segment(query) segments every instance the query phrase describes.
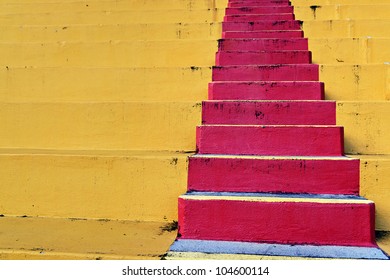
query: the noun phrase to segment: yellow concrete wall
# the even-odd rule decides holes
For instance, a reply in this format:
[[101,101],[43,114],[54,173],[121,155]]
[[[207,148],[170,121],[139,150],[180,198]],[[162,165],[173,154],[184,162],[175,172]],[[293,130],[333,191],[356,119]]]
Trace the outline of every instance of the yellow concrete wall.
[[0,119],[0,190],[3,194],[0,200],[0,214],[7,216],[38,216],[43,217],[111,219],[166,222],[177,219],[177,197],[186,190],[187,156],[195,150],[195,126],[200,124],[200,101],[207,98],[207,85],[211,80],[211,70],[221,30],[222,8],[227,1],[152,0],[116,1],[11,0],[0,2]]

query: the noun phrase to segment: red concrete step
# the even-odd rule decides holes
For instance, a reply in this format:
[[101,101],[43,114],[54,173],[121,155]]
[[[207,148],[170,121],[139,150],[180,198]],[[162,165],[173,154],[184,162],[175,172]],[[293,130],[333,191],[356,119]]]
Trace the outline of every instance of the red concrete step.
[[290,13],[286,13],[282,14],[263,14],[243,15],[229,15],[224,17],[224,21],[227,22],[239,22],[252,21],[273,20],[294,20],[295,18],[294,14]]
[[223,32],[222,34],[222,38],[226,39],[231,38],[303,38],[304,34],[305,33],[301,30],[276,30],[272,31],[249,31],[243,32],[237,31]]
[[300,29],[300,22],[296,20],[282,21],[277,21],[267,20],[269,21],[264,20],[264,21],[241,22],[222,22],[222,32],[231,31],[261,31],[266,30],[264,31],[277,30],[295,30]]
[[281,0],[270,0],[268,1],[231,1],[228,3],[228,7],[250,7],[257,6],[261,7],[268,6],[286,6],[290,5],[290,2],[289,1]]
[[266,82],[237,82],[228,81],[224,82],[215,82],[209,83],[208,94],[208,98],[211,100],[324,100],[324,83],[320,82],[296,81],[282,81],[276,82],[272,81]]
[[194,155],[189,158],[188,183],[188,191],[237,192],[307,193],[314,194],[334,194],[355,195],[359,195],[359,160],[345,157],[310,157],[240,156]]
[[219,101],[203,101],[202,106],[202,124],[208,124],[261,125],[336,125],[336,101],[246,101],[233,101],[221,100]]
[[318,65],[312,64],[287,64],[285,65],[256,65],[234,66],[214,66],[212,70],[212,75],[213,81],[319,81],[319,72]]
[[253,65],[262,64],[260,65],[269,64],[311,64],[311,52],[307,51],[220,51],[216,53],[216,65],[220,66],[237,65]]
[[293,13],[293,7],[291,6],[264,6],[260,7],[242,7],[226,8],[226,10],[225,14],[228,15],[249,14],[266,14],[287,13]]
[[286,38],[278,39],[280,38],[262,39],[245,38],[243,39],[220,39],[218,49],[220,51],[252,51],[275,50],[308,50],[308,38]]
[[194,239],[257,242],[288,244],[339,245],[375,247],[375,229],[374,225],[375,215],[374,202],[356,197],[334,196],[330,197],[317,195],[313,196],[269,195],[258,195],[246,196],[242,194],[229,193],[224,195],[209,193],[193,193],[180,196],[179,201],[179,239]]
[[197,127],[196,136],[197,149],[199,154],[219,154],[242,155],[263,155],[286,156],[339,156],[343,155],[343,127],[337,126],[291,126],[287,125],[283,126],[247,125],[203,125]]

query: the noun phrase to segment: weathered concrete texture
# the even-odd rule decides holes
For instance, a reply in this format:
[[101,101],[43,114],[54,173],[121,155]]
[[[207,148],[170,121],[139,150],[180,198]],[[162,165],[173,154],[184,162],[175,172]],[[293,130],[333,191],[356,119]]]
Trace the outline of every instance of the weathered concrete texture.
[[368,155],[390,155],[390,144],[389,146],[390,133],[389,129],[390,125],[390,102],[386,101],[378,102],[373,102],[352,101],[348,102],[339,102],[336,109],[337,115],[337,124],[345,126],[345,150],[347,154]]
[[7,122],[0,122],[0,129],[2,133],[0,139],[0,147],[16,147],[25,149],[108,150],[193,151],[195,146],[194,127],[200,123],[200,104],[194,103],[158,102],[87,102],[71,103],[65,102],[25,103],[11,102],[2,104],[0,111],[0,119],[7,119]]
[[202,104],[202,124],[261,125],[336,125],[336,119],[335,102],[331,101],[204,101]]
[[130,1],[124,0],[107,1],[95,0],[28,0],[12,0],[4,1],[1,11],[5,11],[8,13],[34,13],[66,11],[70,12],[77,11],[89,11],[104,10],[108,11],[117,10],[138,10],[136,11],[159,10],[166,11],[178,9],[200,9],[225,8],[227,4],[227,0],[200,1],[196,0],[134,0]]
[[158,260],[164,255],[170,244],[174,241],[176,233],[176,224],[168,222],[148,222],[142,221],[134,222],[130,221],[101,219],[95,220],[89,220],[74,218],[48,218],[26,217],[14,217],[6,216],[0,218],[1,228],[0,251],[0,259],[69,259],[73,260],[86,259],[119,260],[117,259],[129,260],[133,259]]
[[293,7],[289,6],[266,6],[262,7],[244,7],[236,8],[238,7],[232,8],[226,8],[226,14],[227,16],[231,15],[250,14],[273,14],[288,13],[292,13],[293,11]]
[[301,30],[276,30],[274,31],[257,31],[247,32],[233,31],[223,32],[222,34],[222,38],[302,38],[303,36],[303,31]]
[[[378,248],[345,246],[322,246],[300,245],[265,244],[249,242],[232,242],[216,241],[194,240],[177,240],[171,247],[171,251],[175,253],[184,252],[199,252],[209,254],[229,254],[250,255],[265,256],[293,257],[312,258],[326,258],[349,259],[366,259],[389,260],[388,256]],[[199,257],[208,259],[208,255],[204,255]],[[243,259],[248,259],[248,257],[244,255]],[[230,255],[231,260],[235,258]]]
[[183,153],[140,151],[99,151],[95,150],[85,151],[2,149],[0,155],[0,179],[1,193],[0,214],[10,216],[75,217],[97,219],[155,221],[161,222],[177,220],[177,197],[185,191],[187,172],[187,154]]
[[291,244],[332,245],[375,247],[374,220],[375,210],[373,201],[363,200],[358,197],[336,199],[319,196],[301,197],[303,198],[287,195],[272,196],[259,194],[236,195],[215,193],[190,193],[179,197],[179,239],[190,239],[258,242]]
[[[343,155],[343,128],[338,126],[283,126],[237,125],[205,125],[197,127],[197,151],[201,154],[216,154],[269,155],[282,156],[290,155],[294,156],[298,155],[303,156],[339,156]],[[297,139],[299,139],[299,145],[297,145]]]
[[223,39],[219,40],[219,51],[260,51],[269,50],[273,51],[276,50],[308,50],[308,43],[307,39],[303,38],[274,39],[265,38],[263,39]]
[[311,52],[303,50],[299,51],[259,51],[244,51],[240,50],[238,51],[218,51],[216,55],[216,65],[224,66],[229,65],[239,65],[262,64],[278,64],[282,63],[295,64],[306,64],[311,63]]
[[319,77],[318,69],[318,65],[310,64],[281,64],[279,65],[254,65],[232,66],[214,66],[213,68],[212,77],[213,81],[246,81],[250,82],[257,81],[318,81]]
[[[266,21],[243,22],[222,22],[222,32],[233,31],[252,31],[273,30],[295,30],[300,29],[300,22],[296,20],[292,21],[291,20],[285,21],[277,21],[270,20]],[[229,8],[226,12],[228,13]]]
[[255,81],[243,82],[225,81],[223,82],[215,82],[209,83],[209,99],[212,100],[320,100],[324,99],[324,84],[317,81],[278,81],[280,82],[271,81],[253,82]]
[[274,157],[231,156],[211,155],[195,155],[190,157],[189,161],[188,180],[188,190],[192,191],[253,192],[273,192],[296,193],[357,194],[359,193],[359,160],[342,157]]
[[117,10],[111,11],[103,10],[55,12],[47,13],[34,13],[16,14],[8,15],[0,14],[0,25],[14,25],[22,22],[26,25],[58,25],[97,24],[125,24],[136,23],[140,24],[155,23],[178,23],[183,22],[192,23],[207,22],[209,23],[222,21],[225,13],[223,9],[215,9],[210,9],[193,10],[189,9],[168,9],[163,12],[160,10],[146,10],[140,13],[138,10]]
[[259,15],[255,14],[251,15],[250,14],[234,15],[228,15],[224,17],[224,22],[233,22],[248,21],[252,21],[273,20],[294,20],[295,18],[293,14],[289,13],[284,13],[286,14],[263,14]]
[[267,0],[253,1],[255,0],[247,1],[240,1],[234,0],[228,2],[228,7],[241,7],[245,6],[245,7],[272,6],[287,6],[291,3],[289,1],[283,0]]

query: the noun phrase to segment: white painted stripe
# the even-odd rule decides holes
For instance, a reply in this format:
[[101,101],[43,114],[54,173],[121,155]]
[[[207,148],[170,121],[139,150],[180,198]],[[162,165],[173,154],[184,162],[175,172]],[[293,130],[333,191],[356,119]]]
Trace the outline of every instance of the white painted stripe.
[[352,158],[345,156],[268,156],[242,155],[210,154],[196,154],[191,156],[191,157],[200,158],[219,158],[240,159],[248,159],[269,160],[298,160],[296,161],[305,160],[357,160],[356,158]]
[[224,195],[192,195],[184,194],[179,197],[186,200],[202,200],[215,201],[219,200],[228,201],[234,201],[257,202],[270,202],[281,203],[285,202],[294,203],[311,203],[334,204],[372,204],[375,202],[368,200],[362,199],[336,198],[324,198],[302,197],[289,197],[288,195],[282,196],[244,196],[236,195],[232,196]]

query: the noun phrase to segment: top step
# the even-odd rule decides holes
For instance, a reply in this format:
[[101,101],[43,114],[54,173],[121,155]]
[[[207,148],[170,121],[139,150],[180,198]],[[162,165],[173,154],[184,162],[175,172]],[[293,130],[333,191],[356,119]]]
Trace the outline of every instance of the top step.
[[260,1],[232,1],[228,3],[228,7],[255,7],[260,6],[258,7],[271,6],[286,6],[290,5],[290,2],[287,0],[264,0]]

